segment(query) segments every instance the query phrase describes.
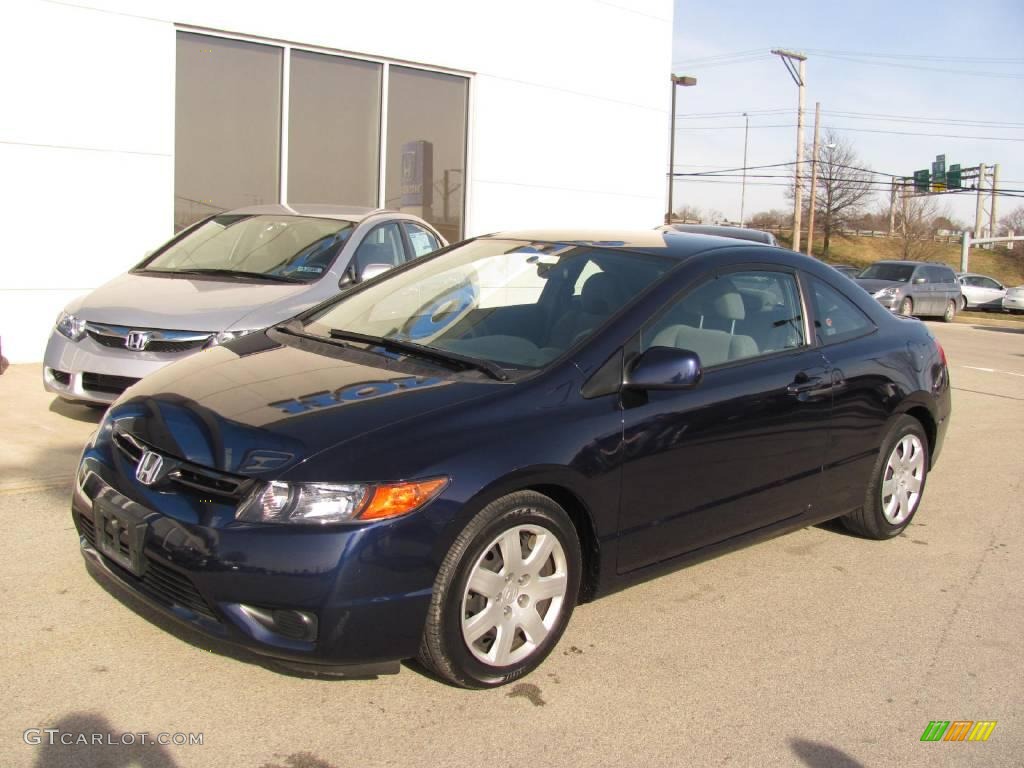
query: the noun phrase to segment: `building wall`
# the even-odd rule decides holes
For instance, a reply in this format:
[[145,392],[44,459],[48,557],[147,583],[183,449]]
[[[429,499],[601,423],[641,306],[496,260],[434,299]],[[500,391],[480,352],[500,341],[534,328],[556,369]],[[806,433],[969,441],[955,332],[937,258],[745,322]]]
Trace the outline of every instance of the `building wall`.
[[52,322],[65,303],[127,269],[173,232],[175,30],[183,27],[247,35],[471,73],[466,235],[521,227],[578,226],[651,228],[659,223],[664,207],[672,17],[672,0],[527,0],[505,6],[470,0],[397,0],[372,4],[298,0],[283,5],[221,0],[81,0],[74,5],[40,0],[16,0],[5,5],[5,45],[0,47],[0,71],[5,73],[4,109],[0,113],[0,207],[6,227],[0,253],[0,335],[4,355],[15,362],[40,360]]

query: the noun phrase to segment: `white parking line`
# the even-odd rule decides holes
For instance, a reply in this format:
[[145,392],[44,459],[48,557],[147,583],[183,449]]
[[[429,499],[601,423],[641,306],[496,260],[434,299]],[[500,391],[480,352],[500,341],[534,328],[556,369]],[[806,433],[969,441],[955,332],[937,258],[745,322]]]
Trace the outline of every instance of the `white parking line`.
[[961,368],[963,368],[980,371],[988,373],[995,373],[1024,378],[1024,373],[1020,373],[984,367],[971,366],[967,365],[962,365]]

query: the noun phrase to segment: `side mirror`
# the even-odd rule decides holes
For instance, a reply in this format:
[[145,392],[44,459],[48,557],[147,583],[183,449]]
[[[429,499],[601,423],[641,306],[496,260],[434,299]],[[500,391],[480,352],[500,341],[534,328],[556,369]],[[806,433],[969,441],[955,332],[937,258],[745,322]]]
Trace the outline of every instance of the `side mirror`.
[[913,284],[923,284],[927,282],[927,279],[924,277],[918,277],[913,279]]
[[654,346],[640,355],[630,366],[625,375],[623,388],[638,390],[681,390],[693,388],[701,382],[703,375],[703,369],[698,355],[693,351],[671,347]]
[[363,266],[358,275],[358,281],[360,282],[368,280],[378,276],[392,269],[392,265],[381,263],[370,263]]

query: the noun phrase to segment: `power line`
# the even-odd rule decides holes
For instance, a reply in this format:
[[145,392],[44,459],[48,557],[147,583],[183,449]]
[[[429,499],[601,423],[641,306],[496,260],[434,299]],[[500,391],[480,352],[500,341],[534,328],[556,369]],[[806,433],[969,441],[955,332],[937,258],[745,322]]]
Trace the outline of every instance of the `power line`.
[[[974,140],[1024,142],[1024,138],[992,136],[962,135],[875,129],[831,125],[825,127],[840,131],[897,135]],[[677,131],[743,129],[745,125],[728,125],[726,126],[677,126]],[[772,128],[793,128],[796,124],[778,124],[758,125],[750,125],[750,129]]]
[[[929,125],[948,125],[962,127],[1024,128],[1024,123],[1020,122],[996,121],[975,119],[949,118],[926,116],[914,116],[834,110],[822,110],[822,114],[848,119],[867,120],[879,122],[905,122]],[[741,117],[745,114],[752,116],[765,115],[795,114],[796,110],[786,108],[720,112],[676,114],[677,120],[707,119],[720,119]]]
[[972,63],[995,64],[1024,64],[1024,58],[974,57],[927,54],[888,54],[873,52],[832,50],[828,49],[806,49],[807,53],[826,56],[834,55],[855,56],[867,58],[932,61],[968,64]]

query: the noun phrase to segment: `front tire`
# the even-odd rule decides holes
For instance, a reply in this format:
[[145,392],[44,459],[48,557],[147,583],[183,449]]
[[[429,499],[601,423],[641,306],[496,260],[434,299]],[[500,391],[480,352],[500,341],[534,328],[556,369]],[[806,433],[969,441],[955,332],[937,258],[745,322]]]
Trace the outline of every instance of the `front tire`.
[[523,490],[495,500],[475,516],[455,540],[438,573],[418,657],[422,664],[448,682],[467,688],[495,687],[514,681],[537,667],[556,645],[567,626],[578,597],[583,561],[577,532],[565,510],[546,495]]
[[914,305],[912,297],[905,297],[900,304],[899,314],[908,317],[913,315],[913,309]]
[[924,492],[930,458],[927,437],[920,422],[911,416],[900,415],[884,440],[873,470],[862,508],[843,517],[842,522],[848,530],[866,537],[881,540],[895,537],[907,527],[917,510]]

